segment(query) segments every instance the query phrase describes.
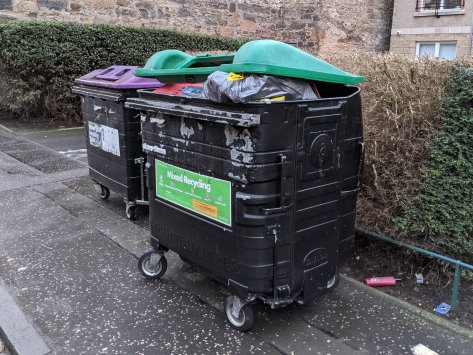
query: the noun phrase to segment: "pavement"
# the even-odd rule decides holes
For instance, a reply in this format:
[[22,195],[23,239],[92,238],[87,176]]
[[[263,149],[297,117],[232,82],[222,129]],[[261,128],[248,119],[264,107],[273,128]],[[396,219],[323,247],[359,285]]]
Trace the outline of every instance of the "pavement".
[[305,306],[291,306],[273,311],[260,304],[255,304],[256,322],[250,333],[240,333],[228,326],[223,312],[223,302],[228,293],[226,289],[199,269],[182,261],[172,252],[167,253],[168,271],[160,281],[146,281],[138,272],[137,259],[149,245],[147,209],[142,208],[140,218],[133,222],[126,219],[123,199],[114,193],[104,202],[98,197],[88,176],[83,129],[10,132],[0,127],[0,333],[12,353],[31,354],[253,354],[412,354],[411,348],[420,343],[440,354],[470,354],[473,347],[473,333],[374,290],[343,276],[338,289]]

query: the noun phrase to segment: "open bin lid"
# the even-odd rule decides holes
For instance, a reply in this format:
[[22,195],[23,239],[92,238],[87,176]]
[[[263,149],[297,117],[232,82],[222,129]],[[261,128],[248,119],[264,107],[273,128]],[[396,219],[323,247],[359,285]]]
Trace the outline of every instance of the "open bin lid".
[[236,53],[232,64],[224,64],[215,69],[230,73],[230,72],[239,73],[254,73],[292,77],[304,79],[350,85],[360,83],[366,79],[361,76],[357,76],[346,72],[322,60],[300,50],[288,44],[272,40],[257,40],[245,43]]
[[207,79],[208,75],[216,71],[218,66],[222,64],[231,63],[235,54],[210,55],[208,54],[193,56],[178,50],[165,50],[156,53],[150,57],[143,68],[136,70],[136,76],[143,77],[151,77],[156,78],[162,82],[169,83],[196,82],[203,82]]
[[90,86],[102,87],[116,89],[130,89],[153,88],[161,87],[165,85],[157,80],[148,78],[141,78],[134,75],[134,73],[138,66],[112,66],[105,69],[99,69],[91,72],[79,78],[75,79],[75,83]]

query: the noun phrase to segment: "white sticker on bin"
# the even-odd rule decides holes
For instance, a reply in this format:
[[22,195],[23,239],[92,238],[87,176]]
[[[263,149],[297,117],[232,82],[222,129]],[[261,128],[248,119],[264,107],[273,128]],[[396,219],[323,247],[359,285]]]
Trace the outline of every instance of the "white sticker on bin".
[[164,155],[166,155],[166,150],[157,146],[153,146],[146,143],[143,143],[142,148],[143,146],[143,150],[153,152]]
[[120,151],[119,134],[118,129],[113,128],[93,122],[88,121],[88,132],[90,146],[91,145],[118,156],[120,156]]

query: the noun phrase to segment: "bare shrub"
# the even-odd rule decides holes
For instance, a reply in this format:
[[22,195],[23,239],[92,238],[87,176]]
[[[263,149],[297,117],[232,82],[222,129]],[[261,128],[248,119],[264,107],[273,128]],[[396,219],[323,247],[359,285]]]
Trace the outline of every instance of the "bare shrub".
[[363,183],[364,187],[359,199],[357,223],[359,227],[393,236],[399,232],[392,219],[399,215],[402,202],[418,194],[422,178],[421,170],[429,156],[429,142],[441,126],[441,106],[446,77],[451,67],[451,62],[425,58],[414,60],[390,54],[357,53],[347,56],[332,56],[324,59],[344,70],[366,77],[366,81],[361,83],[363,108],[365,141],[367,145]]

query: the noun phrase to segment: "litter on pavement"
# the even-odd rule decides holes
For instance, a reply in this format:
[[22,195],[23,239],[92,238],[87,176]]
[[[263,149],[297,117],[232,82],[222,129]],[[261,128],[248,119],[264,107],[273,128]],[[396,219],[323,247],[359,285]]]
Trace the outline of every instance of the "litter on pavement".
[[430,349],[424,345],[423,344],[419,344],[410,349],[414,355],[438,355],[438,353]]
[[448,304],[444,302],[441,302],[434,310],[434,312],[444,315],[450,311],[451,310],[451,306]]
[[401,281],[401,279],[390,276],[388,277],[379,277],[367,278],[365,279],[365,283],[369,286],[391,286],[396,285],[397,281]]

